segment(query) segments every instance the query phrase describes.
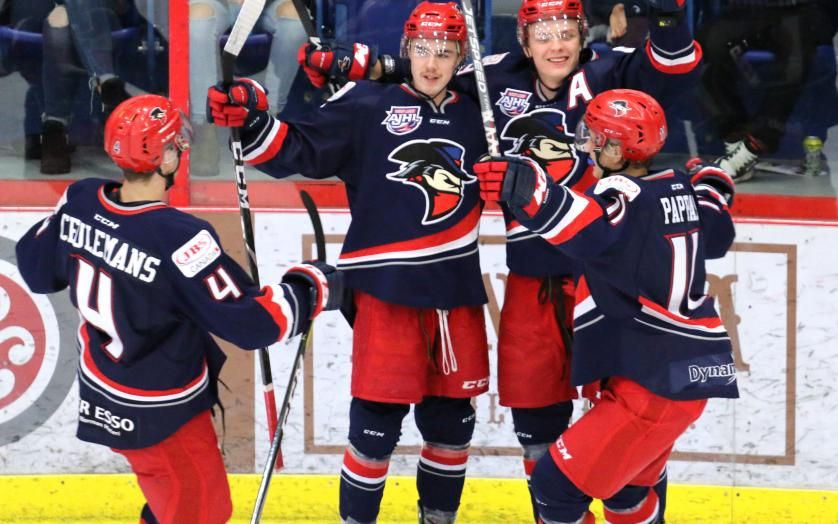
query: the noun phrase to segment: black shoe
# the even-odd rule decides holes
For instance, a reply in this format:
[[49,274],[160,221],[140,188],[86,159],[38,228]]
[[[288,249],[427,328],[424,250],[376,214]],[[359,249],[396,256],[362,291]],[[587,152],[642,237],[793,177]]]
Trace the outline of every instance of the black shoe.
[[66,129],[63,123],[53,120],[47,120],[43,125],[41,139],[41,159],[40,172],[49,175],[70,173],[71,169],[70,149]]
[[113,110],[121,103],[132,96],[125,90],[125,83],[119,77],[114,77],[107,80],[100,85],[100,98],[102,105],[102,110],[105,121]]
[[41,158],[41,134],[33,134],[31,135],[25,135],[24,154],[24,158],[27,160],[36,160]]

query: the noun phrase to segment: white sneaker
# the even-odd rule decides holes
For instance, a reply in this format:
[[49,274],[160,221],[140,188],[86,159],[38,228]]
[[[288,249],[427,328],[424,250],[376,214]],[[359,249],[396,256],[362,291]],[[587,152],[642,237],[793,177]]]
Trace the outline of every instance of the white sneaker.
[[715,162],[731,176],[735,183],[740,183],[749,180],[754,176],[754,169],[759,157],[748,149],[743,141],[739,141],[732,147],[728,153],[723,156],[718,158]]

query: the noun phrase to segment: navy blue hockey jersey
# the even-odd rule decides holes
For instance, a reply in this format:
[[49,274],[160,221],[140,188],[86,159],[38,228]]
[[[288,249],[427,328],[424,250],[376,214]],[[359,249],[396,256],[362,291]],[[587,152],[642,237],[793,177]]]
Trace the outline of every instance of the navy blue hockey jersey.
[[[643,49],[618,48],[607,56],[595,57],[591,50],[583,49],[579,69],[565,80],[554,98],[549,98],[541,91],[529,59],[520,51],[490,56],[483,58],[490,99],[493,107],[503,154],[532,158],[558,183],[583,191],[595,181],[588,171],[592,162],[587,154],[576,150],[573,145],[576,126],[583,116],[588,102],[601,92],[617,88],[637,89],[651,95],[665,107],[674,102],[678,95],[691,88],[697,80],[697,66],[701,58],[701,51],[685,23],[669,28],[651,27],[650,38]],[[507,266],[515,273],[535,277],[573,273],[573,262],[562,253],[557,252],[517,222],[503,205],[507,228]],[[460,72],[454,84],[455,88],[476,98],[477,94],[472,65]]]
[[78,374],[80,395],[78,438],[118,449],[136,449],[156,444],[217,401],[217,376],[226,357],[209,332],[247,349],[264,347],[300,331],[305,323],[296,320],[309,317],[309,291],[305,286],[282,284],[259,289],[237,263],[223,252],[217,234],[209,223],[158,202],[122,204],[114,196],[120,184],[97,179],[86,179],[70,185],[51,216],[34,225],[18,242],[16,252],[20,272],[33,293],[52,293],[70,287],[71,300],[80,313]]
[[345,272],[346,284],[388,302],[415,307],[449,308],[487,303],[478,258],[478,229],[482,203],[472,165],[486,150],[476,103],[451,91],[439,106],[414,91],[410,86],[369,82],[350,82],[318,110],[290,123],[272,119],[265,128],[242,131],[244,159],[272,177],[281,178],[298,173],[311,178],[339,177],[345,184],[352,218],[337,266]]
[[582,261],[574,312],[573,384],[580,385],[609,376],[623,376],[637,382],[660,396],[681,400],[716,397],[737,397],[736,372],[729,338],[714,307],[714,300],[705,294],[705,259],[723,257],[736,235],[725,198],[707,185],[692,186],[689,176],[669,169],[635,179],[616,174],[600,181],[584,195],[553,183],[542,207],[532,220],[517,211],[522,224],[568,255]]

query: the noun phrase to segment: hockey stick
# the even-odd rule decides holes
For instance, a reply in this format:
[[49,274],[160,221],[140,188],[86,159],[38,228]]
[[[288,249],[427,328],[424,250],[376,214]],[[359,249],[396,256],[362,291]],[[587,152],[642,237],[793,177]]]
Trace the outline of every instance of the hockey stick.
[[[319,45],[320,39],[317,34],[312,17],[308,9],[303,2],[303,0],[292,0],[293,5],[308,37],[311,42]],[[335,94],[338,89],[338,87],[331,81],[327,83],[331,95]]]
[[[256,524],[260,521],[266,498],[267,493],[277,459],[281,456],[280,447],[283,434],[283,428],[289,412],[291,400],[298,381],[298,373],[301,368],[312,330],[313,322],[311,322],[301,338],[292,366],[291,372],[279,416],[279,423],[277,431],[274,436],[264,469],[251,520],[251,524]],[[325,261],[326,257],[325,250],[325,237],[316,205],[310,195],[305,191],[300,191],[301,198],[310,218],[314,232],[317,256],[317,261]]]
[[[240,128],[231,127],[231,146],[233,154],[241,222],[249,271],[256,284],[260,285],[255,249],[255,242],[241,145]],[[232,84],[236,59],[253,28],[265,5],[265,0],[244,0],[239,14],[222,53],[222,80],[226,87]],[[271,439],[276,432],[277,418],[276,402],[269,356],[266,348],[261,348],[258,352],[269,435]]]
[[485,135],[489,153],[493,157],[500,157],[499,141],[489,95],[485,72],[482,60],[474,13],[471,0],[462,0],[462,6],[467,28],[469,43],[469,51],[472,59],[477,87],[483,125]]

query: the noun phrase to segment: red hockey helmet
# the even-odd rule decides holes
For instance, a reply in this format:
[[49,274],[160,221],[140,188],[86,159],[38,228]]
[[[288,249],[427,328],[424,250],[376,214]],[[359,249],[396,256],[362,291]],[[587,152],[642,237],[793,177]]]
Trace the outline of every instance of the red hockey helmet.
[[626,89],[614,89],[599,94],[588,104],[586,112],[576,131],[577,145],[588,141],[593,134],[595,149],[601,149],[607,145],[619,146],[623,156],[627,161],[640,162],[647,161],[660,151],[667,137],[667,126],[664,111],[656,100],[648,94],[639,91]]
[[583,42],[587,31],[587,22],[581,0],[522,0],[518,13],[518,20],[517,35],[519,43],[522,47],[527,46],[527,26],[541,21],[560,20],[575,20],[578,24],[580,35]]
[[191,127],[185,115],[174,107],[167,98],[156,95],[141,95],[129,99],[120,104],[109,117],[106,124],[104,145],[106,153],[123,170],[141,173],[155,171],[163,161],[163,154],[167,146],[172,143],[181,151],[188,149],[191,137]]
[[407,47],[410,40],[417,39],[451,41],[457,43],[460,59],[466,58],[468,37],[464,16],[458,5],[454,2],[442,3],[435,3],[428,1],[424,1],[415,8],[405,22],[401,45],[401,51],[402,57],[407,58]]

